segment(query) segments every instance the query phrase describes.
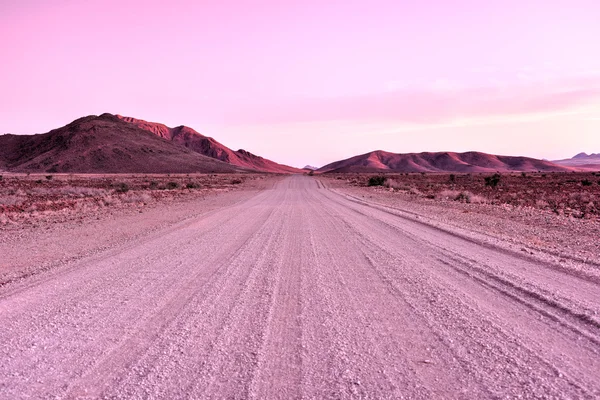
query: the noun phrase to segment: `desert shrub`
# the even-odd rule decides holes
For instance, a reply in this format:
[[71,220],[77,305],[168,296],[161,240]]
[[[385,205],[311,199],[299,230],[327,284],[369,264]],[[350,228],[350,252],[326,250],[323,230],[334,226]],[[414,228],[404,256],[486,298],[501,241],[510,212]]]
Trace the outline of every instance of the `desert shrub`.
[[546,208],[550,206],[550,204],[546,201],[542,199],[538,199],[536,202],[536,207],[541,208]]
[[37,184],[41,184],[43,182],[40,178],[39,180],[36,180],[35,183]]
[[419,196],[421,196],[424,194],[416,188],[415,187],[411,187],[409,190],[409,193]]
[[231,180],[231,184],[235,185],[240,184],[243,182],[241,179],[236,178],[236,179]]
[[447,190],[443,190],[443,191],[439,193],[437,197],[441,199],[451,200],[456,201],[473,204],[481,204],[488,203],[488,199],[482,196],[476,195],[468,191]]
[[444,190],[440,192],[437,197],[440,199],[449,200],[455,200],[458,196],[460,193],[459,191],[455,190]]
[[150,181],[149,186],[149,187],[151,190],[159,188],[158,187],[158,182],[153,180],[154,181]]
[[169,182],[168,182],[166,187],[170,190],[176,189],[180,186],[179,185],[177,182],[171,181]]
[[383,176],[374,176],[370,177],[368,182],[368,186],[383,186],[385,182],[386,178]]
[[501,179],[501,175],[496,173],[496,174],[493,175],[489,177],[485,177],[484,179],[485,181],[485,185],[490,187],[494,188],[499,184]]
[[526,178],[527,176],[526,172],[522,172],[521,175],[523,178]]
[[130,188],[129,187],[126,183],[122,182],[117,184],[116,183],[116,187],[115,191],[118,193],[124,193],[128,192]]
[[487,203],[487,199],[481,196],[479,196],[467,191],[462,191],[455,199],[455,201],[465,202],[471,204],[482,204]]
[[145,193],[141,192],[143,193],[130,193],[123,197],[122,201],[126,203],[142,203],[147,204],[152,198],[149,194]]
[[3,179],[3,177],[1,174],[0,176],[0,181],[4,180]]
[[52,180],[53,178],[53,176],[52,175],[49,175],[45,176],[45,179],[48,180]]
[[398,182],[393,179],[387,178],[384,185],[389,188],[395,189],[397,190],[401,188],[401,186]]
[[591,180],[585,179],[581,181],[582,186],[591,186],[592,184]]
[[314,174],[314,170],[312,170],[308,172],[309,177],[310,176],[313,176]]
[[450,174],[449,177],[449,182],[451,183],[455,183],[456,179],[456,175],[454,174]]
[[188,182],[185,187],[188,189],[196,189],[200,188],[200,185],[198,183],[192,182]]

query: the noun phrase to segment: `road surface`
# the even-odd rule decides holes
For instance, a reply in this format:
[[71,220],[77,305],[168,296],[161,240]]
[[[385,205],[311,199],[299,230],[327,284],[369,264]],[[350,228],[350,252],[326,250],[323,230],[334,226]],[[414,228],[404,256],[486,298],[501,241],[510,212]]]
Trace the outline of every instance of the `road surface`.
[[152,398],[156,399],[251,398],[259,399],[326,398],[421,399],[550,398],[598,398],[600,394],[600,283],[568,273],[558,265],[547,264],[401,216],[361,200],[338,194],[311,177],[293,176],[280,181],[275,187],[160,232],[0,290],[0,398]]

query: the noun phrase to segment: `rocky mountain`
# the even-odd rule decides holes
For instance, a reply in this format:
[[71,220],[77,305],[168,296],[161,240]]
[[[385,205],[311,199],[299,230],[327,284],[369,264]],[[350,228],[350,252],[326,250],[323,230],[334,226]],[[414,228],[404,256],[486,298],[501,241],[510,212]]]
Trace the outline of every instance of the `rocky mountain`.
[[180,126],[173,128],[168,127],[164,124],[149,122],[143,120],[117,115],[117,118],[166,139],[209,157],[220,160],[233,165],[244,168],[263,172],[280,173],[302,173],[300,169],[280,164],[256,155],[242,149],[235,151],[225,146],[214,139],[203,135],[191,128],[186,126]]
[[0,135],[0,169],[18,172],[70,172],[93,173],[150,173],[235,172],[248,171],[246,169],[206,156],[159,136],[110,114],[103,114],[99,116],[92,115],[78,119],[67,125],[44,134],[28,135]]
[[320,168],[317,172],[459,172],[494,172],[523,171],[569,171],[574,169],[570,167],[558,165],[551,162],[525,157],[500,156],[477,152],[456,153],[452,152],[431,152],[399,154],[382,151],[374,151],[343,160],[334,162]]

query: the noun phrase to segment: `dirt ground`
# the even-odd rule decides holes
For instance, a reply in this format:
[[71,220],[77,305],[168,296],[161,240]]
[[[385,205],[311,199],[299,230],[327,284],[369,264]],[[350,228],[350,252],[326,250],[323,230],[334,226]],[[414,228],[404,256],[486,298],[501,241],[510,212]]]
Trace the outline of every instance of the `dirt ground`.
[[321,177],[345,181],[348,185],[360,187],[369,186],[369,180],[373,178],[371,185],[381,183],[383,187],[402,193],[414,195],[416,197],[443,200],[451,200],[467,203],[480,203],[546,210],[558,215],[572,216],[576,218],[598,218],[600,214],[600,172],[582,172],[578,173],[521,173],[499,174],[422,174],[418,173],[402,174],[326,174]]
[[187,174],[175,175],[121,174],[117,175],[65,174],[4,174],[0,183],[0,285],[48,270],[65,262],[102,251],[222,206],[239,201],[238,192],[256,192],[264,189],[281,178],[275,175],[263,174]]
[[[600,174],[593,173],[569,174],[502,175],[500,183],[495,189],[485,185],[485,179],[491,174],[455,176],[452,180],[449,174],[424,175],[418,174],[383,176],[386,180],[382,186],[368,186],[371,174],[320,175],[319,179],[330,187],[343,193],[388,207],[405,211],[432,222],[447,225],[468,235],[476,232],[505,246],[518,249],[528,254],[537,254],[565,265],[570,264],[579,269],[586,265],[593,269],[600,265],[600,216],[597,211],[600,206],[600,184],[585,186],[580,181],[598,178]],[[558,211],[547,204],[559,205]]]
[[183,198],[165,198],[150,205],[131,203],[95,218],[34,225],[16,222],[0,229],[0,243],[5,283],[0,288],[0,398],[183,398],[288,399],[292,398],[455,399],[592,399],[600,397],[600,318],[600,264],[567,247],[574,236],[591,255],[593,233],[582,237],[579,230],[594,229],[597,220],[562,216],[542,210],[516,207],[508,212],[504,206],[432,199],[381,188],[350,186],[342,180],[302,176],[249,179],[223,191],[196,197],[181,189]]

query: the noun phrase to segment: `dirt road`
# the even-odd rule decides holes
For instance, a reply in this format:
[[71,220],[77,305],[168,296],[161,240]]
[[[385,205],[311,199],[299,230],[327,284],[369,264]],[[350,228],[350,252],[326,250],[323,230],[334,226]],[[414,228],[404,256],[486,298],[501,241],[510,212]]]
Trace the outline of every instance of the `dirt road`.
[[258,194],[119,247],[0,289],[0,398],[150,398],[161,399],[200,398],[372,398],[376,399],[421,398],[599,398],[600,390],[600,280],[578,276],[557,264],[545,263],[420,222],[327,189],[313,177],[293,176]]

